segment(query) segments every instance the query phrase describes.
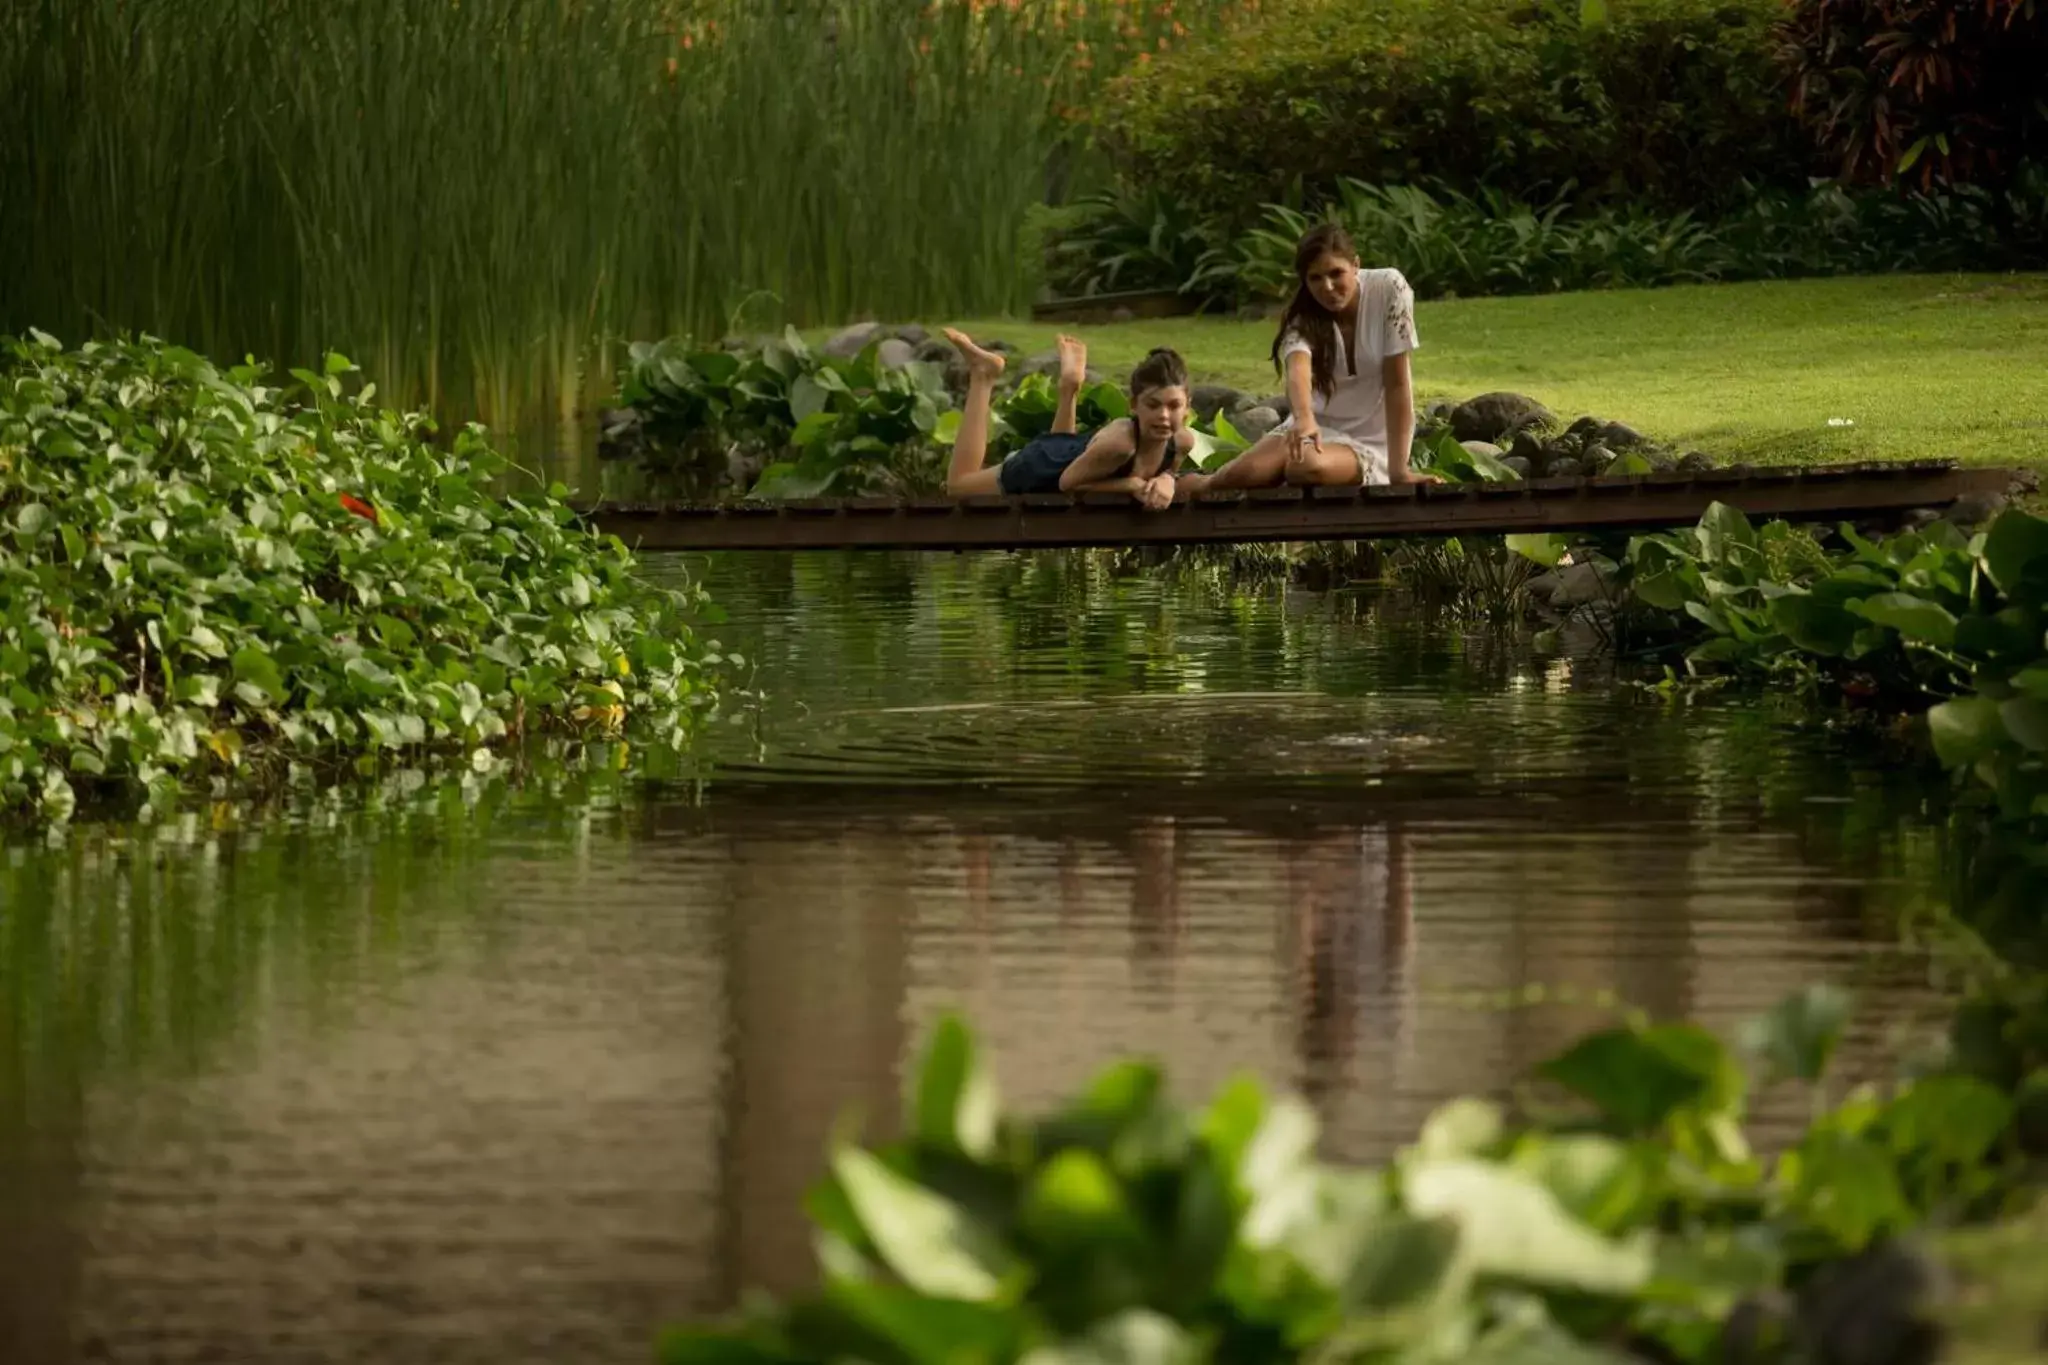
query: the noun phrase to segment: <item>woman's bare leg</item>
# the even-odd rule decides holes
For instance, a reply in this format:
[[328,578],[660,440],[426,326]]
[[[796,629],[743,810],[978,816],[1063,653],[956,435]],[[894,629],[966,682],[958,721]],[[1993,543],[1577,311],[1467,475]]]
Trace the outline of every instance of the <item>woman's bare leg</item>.
[[1086,377],[1087,352],[1086,343],[1074,336],[1062,334],[1055,338],[1059,361],[1058,382],[1058,405],[1051,429],[1054,433],[1074,433],[1077,429],[1077,409],[1078,395]]
[[1284,480],[1289,484],[1302,487],[1356,485],[1361,483],[1361,463],[1357,453],[1342,443],[1331,442],[1324,444],[1306,444],[1289,454],[1284,470]]
[[1288,440],[1286,432],[1274,432],[1262,438],[1213,473],[1184,475],[1179,481],[1179,490],[1187,496],[1212,491],[1278,486],[1284,481],[1288,457]]
[[994,386],[1006,363],[1002,356],[976,346],[964,333],[946,328],[943,334],[959,348],[969,368],[969,386],[948,472],[947,491],[952,496],[994,495],[1000,493],[1000,465],[984,467],[989,440]]

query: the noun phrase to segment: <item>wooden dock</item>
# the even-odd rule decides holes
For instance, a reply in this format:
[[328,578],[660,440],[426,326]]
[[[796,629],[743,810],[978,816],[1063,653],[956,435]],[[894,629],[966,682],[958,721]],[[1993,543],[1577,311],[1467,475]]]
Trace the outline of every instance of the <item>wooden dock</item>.
[[1287,488],[1208,496],[1158,511],[1145,511],[1126,496],[1100,494],[918,499],[868,498],[743,502],[707,506],[602,504],[582,509],[595,526],[644,551],[880,549],[957,550],[1372,539],[1583,530],[1631,530],[1691,524],[1717,500],[1755,517],[1829,522],[1895,516],[1917,508],[1945,508],[1967,494],[2006,492],[2016,471],[1925,462],[1725,470],[1608,478],[1303,490]]

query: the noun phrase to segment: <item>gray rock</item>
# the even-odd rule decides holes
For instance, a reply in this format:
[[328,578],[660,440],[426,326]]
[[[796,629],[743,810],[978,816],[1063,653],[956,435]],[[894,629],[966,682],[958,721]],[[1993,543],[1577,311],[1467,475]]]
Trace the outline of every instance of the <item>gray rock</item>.
[[1424,410],[1424,415],[1434,422],[1448,422],[1456,406],[1452,401],[1439,399],[1429,403]]
[[1538,434],[1525,430],[1515,434],[1509,446],[1509,453],[1529,461],[1533,466],[1542,467],[1550,457],[1546,444]]
[[900,326],[895,330],[895,337],[914,347],[920,347],[932,338],[926,327],[913,323]]
[[1660,472],[1674,471],[1678,461],[1667,451],[1649,449],[1641,452],[1653,470]]
[[1713,461],[1703,452],[1693,451],[1685,454],[1676,463],[1676,469],[1680,472],[1695,474],[1709,472],[1715,468]]
[[2008,506],[2011,500],[2006,494],[1985,491],[1966,493],[1951,504],[1944,514],[1944,518],[1961,529],[1973,530],[1992,520]]
[[1508,392],[1495,392],[1481,395],[1458,405],[1451,414],[1452,428],[1460,441],[1475,440],[1497,443],[1528,427],[1554,428],[1557,424],[1555,416],[1539,402],[1526,396]]
[[877,350],[877,362],[883,369],[896,370],[905,368],[917,358],[915,346],[897,336],[882,340]]
[[1940,1358],[1944,1335],[1938,1321],[1938,1309],[1953,1298],[1953,1289],[1940,1265],[1915,1248],[1894,1242],[1876,1244],[1852,1259],[1824,1264],[1799,1290],[1796,1310],[1800,1335],[1808,1349],[1806,1357],[1823,1365],[1928,1365]]
[[1646,446],[1650,442],[1641,433],[1621,422],[1609,422],[1600,428],[1600,441],[1615,451],[1625,451]]
[[1041,374],[1051,377],[1057,375],[1059,367],[1059,357],[1057,351],[1044,351],[1035,353],[1023,361],[1020,366],[1011,367],[1015,372],[1015,377],[1020,377]]
[[1533,477],[1532,467],[1530,461],[1522,457],[1514,455],[1510,455],[1502,458],[1502,464],[1511,470],[1520,478],[1527,479]]
[[1566,435],[1584,438],[1601,430],[1605,424],[1599,418],[1589,415],[1581,415],[1566,429]]
[[1602,445],[1596,443],[1589,446],[1580,458],[1588,475],[1595,476],[1605,474],[1616,458],[1615,453]]
[[1282,414],[1283,419],[1291,412],[1291,404],[1286,395],[1282,394],[1275,395],[1256,399],[1253,405],[1258,406],[1269,407]]
[[1581,462],[1573,457],[1566,456],[1553,459],[1547,467],[1546,478],[1576,478],[1583,477],[1585,470]]
[[1476,440],[1461,440],[1460,445],[1469,454],[1476,455],[1483,454],[1501,458],[1504,453],[1501,447],[1493,443]]
[[1242,392],[1228,386],[1211,384],[1196,384],[1191,387],[1189,397],[1191,411],[1196,417],[1206,421],[1213,418],[1218,412],[1234,411],[1246,397]]
[[1241,409],[1231,415],[1232,424],[1248,442],[1255,442],[1268,434],[1280,424],[1282,418],[1279,412],[1268,406],[1261,405]]
[[1527,589],[1556,610],[1606,600],[1612,596],[1612,583],[1617,569],[1594,561],[1585,561],[1531,577],[1527,584]]
[[943,363],[957,358],[959,353],[950,342],[935,338],[916,345],[914,352],[915,359],[928,362]]
[[820,349],[823,355],[836,358],[851,358],[858,355],[868,346],[882,337],[885,332],[881,324],[873,322],[861,322],[843,328],[824,343]]

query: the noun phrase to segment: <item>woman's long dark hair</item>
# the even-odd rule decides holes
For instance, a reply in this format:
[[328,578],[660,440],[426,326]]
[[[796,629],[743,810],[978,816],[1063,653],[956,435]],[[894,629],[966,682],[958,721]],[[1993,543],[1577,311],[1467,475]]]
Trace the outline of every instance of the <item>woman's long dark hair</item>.
[[1325,254],[1334,254],[1358,262],[1357,250],[1344,227],[1328,222],[1309,231],[1298,244],[1293,262],[1298,284],[1281,317],[1270,354],[1275,368],[1285,378],[1280,347],[1290,332],[1298,333],[1309,345],[1313,392],[1326,400],[1334,388],[1338,338],[1336,318],[1315,299],[1306,282],[1307,272]]

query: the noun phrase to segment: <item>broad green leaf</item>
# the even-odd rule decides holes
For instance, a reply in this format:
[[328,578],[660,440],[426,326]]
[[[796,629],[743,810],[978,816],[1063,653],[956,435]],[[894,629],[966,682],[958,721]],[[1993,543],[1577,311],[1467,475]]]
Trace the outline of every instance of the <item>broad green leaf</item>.
[[731,384],[741,370],[742,360],[730,352],[711,351],[707,352],[693,352],[688,357],[689,365],[706,383],[715,387],[723,387]]
[[1511,1165],[1534,1178],[1552,1193],[1567,1212],[1594,1229],[1611,1234],[1624,1228],[1647,1203],[1653,1182],[1633,1147],[1611,1138],[1591,1134],[1533,1135],[1517,1147]]
[[1094,1325],[1085,1335],[1036,1348],[1024,1356],[1019,1365],[1194,1365],[1208,1358],[1198,1341],[1171,1319],[1149,1309],[1135,1308],[1125,1310]]
[[1999,714],[2005,732],[2015,743],[2034,753],[2048,752],[2048,701],[2028,696],[2014,698],[1999,704]]
[[1012,1269],[1007,1255],[988,1232],[976,1226],[958,1205],[895,1173],[869,1153],[846,1146],[834,1153],[831,1166],[860,1222],[882,1259],[905,1283],[924,1294],[974,1301],[989,1301],[1000,1295],[1003,1277]]
[[[791,414],[802,432],[807,421],[825,412],[831,400],[831,390],[811,375],[799,375],[792,383],[790,393]],[[800,436],[793,439],[793,444],[801,445],[806,443],[806,438]]]
[[411,626],[401,619],[382,613],[376,613],[372,619],[376,630],[386,646],[393,650],[403,652],[414,648],[417,637]]
[[824,1307],[837,1312],[796,1312],[792,1335],[812,1351],[811,1359],[865,1360],[878,1358],[873,1346],[878,1339],[914,1365],[961,1365],[965,1362],[993,1362],[1010,1357],[1024,1321],[1013,1312],[997,1305],[933,1296],[888,1283],[837,1279],[826,1286]]
[[1755,567],[1760,561],[1760,542],[1752,525],[1740,509],[1715,501],[1697,524],[1696,534],[1704,561],[1722,568]]
[[1950,1164],[1969,1165],[1983,1161],[2012,1124],[2015,1103],[1998,1089],[1972,1076],[1940,1075],[1918,1080],[1887,1107],[1882,1121],[1893,1151],[1903,1157],[1922,1151]]
[[1504,538],[1507,549],[1546,568],[1554,568],[1570,548],[1570,536],[1554,533],[1509,534]]
[[1795,1208],[1850,1252],[1859,1251],[1879,1233],[1905,1224],[1913,1216],[1899,1182],[1897,1170],[1888,1154],[1865,1138],[1822,1128],[1810,1134],[1780,1165],[1790,1167]]
[[1655,468],[1647,458],[1639,452],[1630,451],[1621,454],[1610,464],[1605,472],[1607,476],[1646,476],[1655,472]]
[[1469,1096],[1450,1101],[1436,1109],[1425,1122],[1415,1145],[1417,1156],[1427,1159],[1475,1155],[1485,1152],[1499,1141],[1504,1131],[1504,1121],[1499,1105]]
[[38,501],[29,501],[16,510],[14,520],[15,528],[19,536],[28,541],[34,541],[52,526],[54,517],[49,507]]
[[1965,767],[1997,749],[2005,734],[1999,703],[1984,697],[1966,697],[1942,703],[1930,709],[1927,716],[1931,739],[1941,762],[1951,770]]
[[1745,1047],[1764,1061],[1773,1077],[1809,1081],[1818,1080],[1825,1072],[1850,1015],[1852,1002],[1847,993],[1831,985],[1816,984],[1786,996],[1765,1015],[1746,1026],[1743,1036]]
[[912,1130],[924,1141],[945,1150],[956,1150],[980,1160],[989,1160],[994,1154],[1000,1105],[994,1081],[977,1054],[972,1034],[958,1016],[946,1015],[935,1029],[919,1076],[912,1119]]
[[1771,599],[1767,609],[1773,625],[1801,650],[1828,657],[1841,657],[1850,650],[1859,627],[1857,619],[1844,609],[1809,593],[1798,592]]
[[1849,610],[1869,621],[1895,630],[1907,639],[1947,649],[1955,643],[1957,617],[1940,604],[1906,593],[1879,593],[1851,603]]
[[2009,595],[2016,594],[2022,584],[2032,576],[2048,582],[2048,521],[2015,508],[2003,512],[1986,533],[1981,558],[1994,583]]
[[256,645],[246,645],[234,652],[230,662],[236,680],[257,689],[273,702],[282,700],[286,690],[282,676],[275,662],[266,651]]
[[1537,1069],[1537,1074],[1570,1089],[1631,1132],[1646,1132],[1659,1126],[1675,1111],[1709,1093],[1710,1080],[1651,1043],[1638,1031],[1618,1028],[1592,1034]]
[[1424,1163],[1407,1171],[1403,1183],[1408,1210],[1422,1217],[1450,1217],[1459,1227],[1461,1256],[1477,1273],[1593,1293],[1626,1294],[1648,1280],[1652,1266],[1652,1243],[1647,1239],[1612,1241],[1571,1217],[1545,1187],[1523,1173],[1467,1158]]
[[1070,1148],[1057,1154],[1036,1173],[1025,1191],[1019,1213],[1020,1225],[1041,1247],[1079,1254],[1114,1246],[1138,1244],[1144,1240],[1144,1229],[1136,1218],[1117,1179],[1100,1156],[1084,1148]]

